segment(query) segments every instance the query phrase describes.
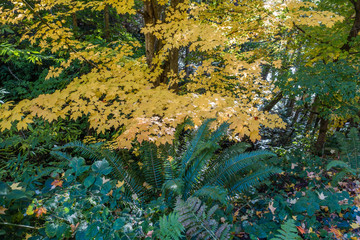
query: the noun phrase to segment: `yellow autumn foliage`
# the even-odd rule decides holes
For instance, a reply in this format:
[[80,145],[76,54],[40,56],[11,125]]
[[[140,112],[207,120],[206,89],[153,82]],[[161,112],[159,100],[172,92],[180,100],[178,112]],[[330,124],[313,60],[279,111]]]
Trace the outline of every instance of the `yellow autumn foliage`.
[[[231,123],[232,137],[236,141],[248,135],[253,142],[260,139],[259,131],[261,127],[285,127],[283,121],[277,116],[258,110],[264,99],[269,99],[274,86],[261,76],[261,64],[272,64],[276,67],[281,67],[281,63],[277,60],[273,62],[264,49],[244,51],[243,46],[246,42],[266,40],[276,35],[280,26],[292,28],[294,23],[312,26],[322,21],[328,28],[341,19],[331,13],[312,10],[310,15],[305,9],[314,6],[298,1],[288,1],[287,5],[283,1],[267,3],[263,1],[246,1],[247,4],[234,5],[233,1],[228,0],[222,1],[216,6],[188,1],[180,1],[175,8],[171,7],[168,1],[158,0],[157,4],[167,8],[164,20],[154,25],[145,25],[141,32],[153,34],[163,43],[163,47],[156,55],[151,69],[146,63],[145,57],[135,58],[134,52],[141,44],[137,42],[114,41],[105,46],[78,40],[74,36],[74,31],[66,25],[65,19],[74,13],[87,9],[102,11],[107,3],[120,14],[135,14],[136,10],[134,0],[81,1],[65,0],[54,1],[46,0],[36,0],[30,6],[21,1],[13,1],[14,5],[12,9],[0,9],[2,24],[18,24],[29,19],[35,21],[23,34],[22,39],[41,47],[43,52],[50,51],[57,54],[65,50],[69,52],[69,57],[59,67],[50,69],[47,79],[56,77],[76,60],[93,66],[90,72],[75,79],[64,89],[15,104],[8,102],[0,107],[0,129],[3,131],[15,124],[18,129],[25,129],[38,116],[52,123],[59,118],[69,117],[74,120],[84,115],[88,116],[90,126],[99,133],[109,131],[120,131],[124,132],[115,139],[118,147],[130,147],[134,140],[141,142],[147,140],[153,141],[159,144],[171,142],[176,126],[190,116],[198,127],[205,118],[217,118],[217,124],[227,121]],[[203,58],[200,64],[193,65],[194,71],[188,76],[187,83],[180,93],[169,89],[172,84],[181,81],[186,73],[168,73],[169,84],[154,85],[155,79],[164,71],[161,64],[169,55],[170,49],[179,49],[187,46],[190,51],[202,53]],[[39,19],[39,12],[60,9],[60,5],[69,11],[57,11]]]

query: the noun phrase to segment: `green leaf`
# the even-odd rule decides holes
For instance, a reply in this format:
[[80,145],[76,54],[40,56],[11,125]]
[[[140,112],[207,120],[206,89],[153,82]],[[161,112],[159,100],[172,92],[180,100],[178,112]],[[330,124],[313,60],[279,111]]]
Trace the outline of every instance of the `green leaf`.
[[52,238],[56,236],[57,230],[57,225],[54,223],[46,223],[45,225],[45,229],[46,235],[50,238]]
[[6,183],[2,182],[0,182],[0,196],[4,196],[8,194],[9,194],[10,190],[10,188]]
[[121,218],[116,219],[115,223],[114,221],[113,229],[116,231],[121,229],[126,223],[126,219],[123,217],[119,217]]
[[91,186],[94,182],[96,178],[95,177],[94,175],[89,175],[84,181],[84,186],[87,188]]
[[74,157],[69,164],[69,165],[74,171],[76,176],[82,175],[81,174],[89,169],[89,166],[84,166],[85,164],[85,160],[83,158],[79,157]]
[[92,165],[92,169],[93,171],[102,175],[107,175],[111,172],[112,168],[110,167],[108,162],[104,159],[105,160],[97,161]]

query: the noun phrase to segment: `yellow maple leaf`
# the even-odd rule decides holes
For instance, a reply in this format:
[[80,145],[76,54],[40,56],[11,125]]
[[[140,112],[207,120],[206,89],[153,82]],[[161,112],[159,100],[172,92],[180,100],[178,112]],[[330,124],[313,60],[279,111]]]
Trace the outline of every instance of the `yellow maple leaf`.
[[118,188],[122,187],[124,185],[125,181],[117,181],[116,186]]

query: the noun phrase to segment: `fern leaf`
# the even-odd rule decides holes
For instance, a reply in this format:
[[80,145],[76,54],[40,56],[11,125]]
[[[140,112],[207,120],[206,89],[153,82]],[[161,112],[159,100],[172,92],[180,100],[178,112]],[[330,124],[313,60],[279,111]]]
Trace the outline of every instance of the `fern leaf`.
[[194,137],[187,148],[185,153],[183,154],[182,161],[181,160],[183,168],[185,168],[188,163],[191,159],[198,148],[199,144],[206,139],[209,134],[209,132],[208,125],[216,119],[206,119],[196,132],[195,136]]
[[73,141],[75,142],[71,142],[59,147],[58,147],[52,149],[56,151],[63,150],[69,149],[67,148],[73,149],[77,152],[83,157],[89,159],[93,161],[98,161],[102,159],[102,157],[100,153],[101,143],[94,144],[89,146],[85,144],[80,141]]
[[160,228],[159,237],[160,239],[171,240],[177,240],[182,238],[183,237],[182,232],[185,230],[181,223],[178,220],[178,214],[175,212],[171,212],[168,216],[164,216],[160,218],[159,222]]
[[63,160],[65,160],[70,162],[73,157],[71,155],[64,152],[58,151],[51,151],[50,154],[51,155],[55,157],[56,158]]
[[234,180],[235,183],[230,185],[232,186],[228,189],[230,193],[242,192],[249,189],[252,186],[254,186],[262,182],[263,180],[276,173],[280,173],[282,171],[278,168],[272,167],[266,167],[268,168],[261,169],[245,177],[238,180]]
[[179,197],[176,204],[175,211],[179,213],[179,220],[182,224],[186,230],[186,235],[192,238],[197,239],[228,239],[229,235],[230,225],[226,223],[220,224],[212,218],[212,216],[218,208],[216,205],[209,210],[211,211],[206,211],[206,205],[199,199],[195,197],[190,197],[187,201],[183,201]]
[[296,222],[292,219],[290,219],[281,225],[281,229],[277,231],[280,233],[276,235],[275,238],[270,239],[272,240],[299,240],[303,239],[297,234],[297,229],[295,223]]
[[227,202],[227,197],[228,193],[227,193],[226,189],[223,188],[219,186],[205,186],[203,187],[195,192],[194,192],[193,196],[200,197],[210,198],[213,200],[218,201],[224,204],[228,203]]
[[123,164],[121,159],[119,158],[109,150],[104,150],[100,153],[102,153],[103,158],[105,158],[109,163],[113,170],[112,173],[115,177],[121,181],[124,181],[127,189],[130,190],[131,194],[134,194],[141,195],[145,192],[145,188],[139,183],[140,182],[135,180],[138,179],[134,176],[129,174],[129,171],[126,170]]
[[147,142],[143,142],[143,143],[140,149],[142,162],[144,164],[142,169],[143,169],[146,182],[157,189],[161,189],[161,187],[164,181],[162,173],[163,159],[158,158],[158,150],[155,144],[153,143]]
[[209,173],[204,182],[210,185],[216,184],[222,186],[224,186],[235,177],[239,174],[239,172],[248,167],[255,164],[261,160],[272,156],[276,156],[275,154],[268,151],[253,151],[255,152],[245,153],[241,154],[227,160],[223,159],[221,164],[220,164]]
[[334,160],[330,162],[326,167],[327,171],[334,167],[344,168],[346,169],[351,167],[345,162],[340,160]]

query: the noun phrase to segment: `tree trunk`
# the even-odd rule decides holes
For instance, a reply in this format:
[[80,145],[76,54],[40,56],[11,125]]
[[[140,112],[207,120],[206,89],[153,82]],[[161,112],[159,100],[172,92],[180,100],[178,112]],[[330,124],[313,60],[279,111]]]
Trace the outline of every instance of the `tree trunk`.
[[[168,50],[170,51],[163,54],[167,54],[166,59],[162,63],[154,64],[154,58],[159,52],[162,48],[164,44],[151,33],[146,33],[145,37],[146,59],[147,63],[151,70],[154,70],[159,67],[164,71],[160,74],[154,82],[154,87],[158,86],[162,83],[168,84],[168,73],[172,72],[176,74],[178,73],[179,49],[175,48]],[[165,7],[158,4],[156,0],[147,0],[144,4],[144,12],[143,16],[145,25],[149,25],[152,26],[156,25],[158,21],[163,21],[165,17]],[[183,0],[175,0],[171,2],[171,7],[176,8],[178,4],[183,2]],[[168,88],[176,90],[178,87],[176,82]]]
[[275,95],[276,96],[261,109],[264,111],[268,111],[272,110],[272,109],[283,97],[283,92],[281,91]]
[[[348,34],[346,42],[339,49],[345,52],[350,52],[352,43],[359,34],[360,30],[360,0],[352,0],[351,3],[353,4],[355,12],[355,18],[352,26],[351,27],[349,34]],[[321,118],[320,123],[320,128],[318,137],[317,141],[315,145],[315,150],[318,154],[322,152],[326,139],[326,135],[328,128],[329,122],[330,121],[323,118]],[[338,62],[337,58],[334,62]]]
[[104,10],[104,37],[106,41],[109,41],[110,39],[110,19],[109,21],[110,17],[110,8],[108,4],[106,4]]
[[315,144],[315,152],[319,155],[321,155],[323,152],[326,139],[326,135],[328,130],[329,120],[322,117],[320,119],[320,125],[319,134],[317,140],[317,141]]
[[317,114],[318,108],[318,96],[316,96],[310,110],[310,114],[305,128],[306,132],[309,131],[312,124],[315,118],[318,113]]

